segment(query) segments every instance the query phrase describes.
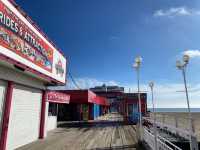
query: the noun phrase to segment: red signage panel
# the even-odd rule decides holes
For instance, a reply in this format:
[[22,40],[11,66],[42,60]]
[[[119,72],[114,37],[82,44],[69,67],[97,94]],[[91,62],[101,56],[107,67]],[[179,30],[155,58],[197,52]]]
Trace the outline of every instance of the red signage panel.
[[52,73],[53,60],[53,49],[42,39],[32,30],[12,11],[1,1],[0,2],[0,45],[6,48],[24,58],[38,66],[46,70],[51,73]]
[[47,93],[47,100],[48,102],[59,103],[64,103],[68,104],[70,101],[70,95],[63,93],[55,91],[50,91],[48,92]]

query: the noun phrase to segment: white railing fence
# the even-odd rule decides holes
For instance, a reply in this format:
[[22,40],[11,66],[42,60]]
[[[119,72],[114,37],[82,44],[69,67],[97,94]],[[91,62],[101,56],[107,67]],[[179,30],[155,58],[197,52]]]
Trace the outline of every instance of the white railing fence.
[[[170,131],[170,132],[180,136],[181,137],[182,137],[189,140],[190,138],[190,134],[188,130],[186,129],[178,128],[172,125],[167,124],[165,123],[166,124],[159,122],[156,121],[156,125],[163,129]],[[153,124],[153,120],[148,118],[142,118],[145,120],[151,123],[152,124]],[[195,133],[193,132],[191,133],[193,137],[196,137]]]
[[[178,147],[166,139],[160,136],[158,136],[157,141],[157,146],[158,148],[156,149],[161,150],[182,150],[182,149]],[[143,139],[148,145],[152,150],[155,150],[155,145],[154,136],[148,129],[144,127],[143,130]]]

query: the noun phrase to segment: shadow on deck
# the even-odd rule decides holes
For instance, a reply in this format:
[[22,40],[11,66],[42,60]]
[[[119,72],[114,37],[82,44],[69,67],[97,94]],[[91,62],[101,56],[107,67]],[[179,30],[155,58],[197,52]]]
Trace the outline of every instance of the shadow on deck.
[[146,150],[144,146],[142,145],[135,144],[131,145],[127,145],[119,146],[105,147],[90,149],[87,150]]
[[97,121],[75,121],[59,122],[57,126],[57,127],[62,128],[72,127],[77,128],[81,128],[79,127],[83,128],[86,127],[84,128],[91,127],[108,127],[113,126],[113,127],[121,125],[121,126],[126,125],[135,125],[135,123],[129,123],[122,121],[111,121],[99,120]]

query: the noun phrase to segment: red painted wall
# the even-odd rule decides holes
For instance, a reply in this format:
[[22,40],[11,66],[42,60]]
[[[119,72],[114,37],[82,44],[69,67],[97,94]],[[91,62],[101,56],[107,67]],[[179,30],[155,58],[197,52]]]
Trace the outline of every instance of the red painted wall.
[[6,94],[5,101],[5,105],[3,117],[2,129],[1,136],[0,146],[0,150],[5,150],[6,148],[7,136],[8,130],[9,120],[10,114],[11,104],[13,92],[13,89],[14,85],[12,81],[8,81],[7,91]]
[[44,138],[44,134],[45,124],[45,119],[46,105],[47,94],[46,91],[43,91],[42,96],[42,101],[41,110],[40,125],[39,138],[42,139]]
[[92,91],[86,90],[61,90],[63,91],[59,91],[70,95],[70,103],[78,103],[82,104],[87,103],[92,103],[101,105],[105,105],[107,106],[109,105],[106,99],[106,98],[98,96],[94,93]]

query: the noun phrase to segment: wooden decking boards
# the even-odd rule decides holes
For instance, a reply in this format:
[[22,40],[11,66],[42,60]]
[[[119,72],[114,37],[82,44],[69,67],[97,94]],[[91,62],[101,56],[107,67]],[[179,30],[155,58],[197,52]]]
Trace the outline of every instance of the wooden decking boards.
[[[47,137],[43,140],[39,140],[30,144],[24,146],[18,149],[19,150],[75,150],[107,150],[111,149],[124,150],[136,150],[137,144],[135,125],[125,125],[117,121],[122,121],[122,117],[120,115],[116,114],[110,114],[103,117],[100,117],[99,120],[103,120],[102,122],[96,121],[89,123],[78,125],[74,125],[68,124],[50,132],[49,133]],[[137,148],[137,150],[139,150],[142,148]]]

